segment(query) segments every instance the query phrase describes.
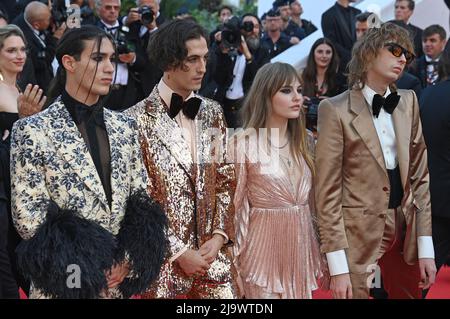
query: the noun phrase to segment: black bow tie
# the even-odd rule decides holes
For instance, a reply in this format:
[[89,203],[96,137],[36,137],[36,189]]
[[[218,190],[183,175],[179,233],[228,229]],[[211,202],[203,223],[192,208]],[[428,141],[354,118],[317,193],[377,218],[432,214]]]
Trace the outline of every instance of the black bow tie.
[[45,41],[46,37],[46,32],[44,31],[39,31],[39,35],[38,35],[41,40]]
[[95,124],[104,128],[106,128],[105,124],[103,107],[101,103],[89,106],[82,104],[84,103],[79,102],[74,99],[64,90],[61,98],[72,117],[75,123],[78,125],[84,122],[88,125]]
[[183,102],[183,98],[179,95],[173,92],[172,96],[169,111],[169,116],[173,119],[182,109],[184,115],[190,119],[194,120],[199,110],[202,100],[199,98],[194,97],[187,100]]
[[437,66],[438,65],[438,61],[426,61],[426,65],[430,65]]
[[373,98],[372,105],[373,115],[377,118],[378,118],[381,108],[383,107],[386,112],[390,114],[392,114],[396,107],[400,99],[400,96],[396,93],[398,92],[394,92],[390,94],[385,98],[378,94],[375,94]]

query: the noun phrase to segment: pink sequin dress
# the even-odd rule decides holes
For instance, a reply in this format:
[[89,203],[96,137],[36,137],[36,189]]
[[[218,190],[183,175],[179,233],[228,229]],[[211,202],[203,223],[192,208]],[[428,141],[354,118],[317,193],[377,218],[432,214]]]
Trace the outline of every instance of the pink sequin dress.
[[[318,238],[309,204],[312,185],[312,174],[305,161],[301,160],[300,167],[296,164],[295,173],[291,174],[286,170],[287,166],[281,160],[268,163],[259,160],[260,154],[247,145],[247,150],[242,149],[242,145],[237,147],[237,186],[234,200],[235,214],[236,243],[234,249],[234,261],[244,286],[257,286],[269,294],[277,294],[284,299],[303,299],[312,298],[312,291],[319,287],[318,280],[326,270],[326,266],[323,256],[320,252]],[[267,294],[262,294],[257,298],[263,298]]]

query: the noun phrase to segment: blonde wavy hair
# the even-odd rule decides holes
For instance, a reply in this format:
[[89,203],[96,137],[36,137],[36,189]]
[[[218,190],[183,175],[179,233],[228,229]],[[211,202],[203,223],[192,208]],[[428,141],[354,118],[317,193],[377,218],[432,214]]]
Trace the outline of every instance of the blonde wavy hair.
[[[264,65],[257,73],[250,89],[240,111],[244,130],[249,129],[257,129],[267,128],[267,123],[270,117],[272,110],[272,98],[284,85],[289,84],[297,80],[301,83],[301,79],[297,72],[291,65],[284,63],[277,62]],[[288,122],[287,132],[290,137],[290,150],[299,165],[302,156],[313,173],[314,171],[314,164],[312,152],[309,150],[307,138],[308,138],[305,123],[305,115],[302,110],[299,117],[295,119],[289,119]]]
[[414,53],[414,49],[408,30],[393,23],[387,23],[381,24],[381,28],[370,28],[364,36],[356,42],[353,48],[351,61],[350,61],[348,66],[349,70],[348,77],[348,87],[352,89],[361,90],[365,85],[367,78],[367,71],[370,66],[372,61],[378,56],[380,50],[387,42],[395,42],[412,53]]

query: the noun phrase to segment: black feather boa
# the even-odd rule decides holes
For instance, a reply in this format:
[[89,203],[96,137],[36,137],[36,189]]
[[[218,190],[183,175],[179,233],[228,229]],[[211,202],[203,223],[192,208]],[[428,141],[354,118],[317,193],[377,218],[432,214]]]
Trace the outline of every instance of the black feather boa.
[[[87,298],[97,298],[102,290],[107,288],[107,282],[104,272],[112,266],[115,260],[115,252],[117,248],[115,237],[99,225],[78,215],[75,211],[61,209],[52,201],[48,204],[46,220],[39,227],[32,239],[22,241],[17,248],[18,264],[24,275],[33,282],[34,287],[42,291],[49,298],[68,298],[72,299]],[[81,272],[80,278],[81,284],[81,289],[67,287],[67,280],[70,274],[67,267],[72,264],[78,265]]]
[[[117,237],[93,221],[85,219],[73,210],[60,209],[52,200],[47,205],[47,215],[45,220],[38,228],[35,234],[31,239],[22,241],[17,248],[18,264],[24,275],[33,282],[33,286],[41,291],[48,297],[52,298],[75,299],[86,298],[91,299],[98,298],[102,290],[107,290],[107,282],[105,274],[114,264],[123,261],[125,254],[128,254],[132,276],[126,279],[120,284],[119,289],[125,298],[145,291],[157,277],[168,250],[168,243],[165,236],[167,228],[167,219],[162,209],[142,190],[129,197],[124,218],[121,223],[121,227]],[[70,288],[67,281],[71,273],[67,267],[72,264],[77,265],[81,272],[80,279],[81,289]]]
[[168,252],[168,241],[166,237],[167,225],[167,218],[162,208],[151,199],[144,190],[143,190],[132,195],[128,201],[125,216],[121,223],[120,231],[117,236],[119,248],[117,256],[122,257],[127,251],[133,275],[128,277],[120,284],[119,288],[125,299],[135,294],[144,292],[157,277]]

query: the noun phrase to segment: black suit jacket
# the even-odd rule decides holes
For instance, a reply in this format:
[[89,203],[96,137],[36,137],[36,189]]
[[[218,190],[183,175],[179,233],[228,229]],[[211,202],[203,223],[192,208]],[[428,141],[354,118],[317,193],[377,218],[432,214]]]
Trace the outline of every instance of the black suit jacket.
[[423,54],[422,38],[423,30],[420,28],[410,23],[406,26],[410,34],[413,41],[414,46],[415,54],[417,57],[421,57],[424,53]]
[[305,32],[306,36],[310,35],[311,34],[317,30],[317,28],[312,22],[307,20],[301,19],[302,23],[302,28]]
[[[228,55],[222,53],[219,46],[216,46],[215,52],[216,58],[215,69],[213,72],[213,78],[217,85],[217,90],[214,99],[220,103],[223,103],[227,91],[233,81],[233,72],[235,64],[235,60],[231,59]],[[258,70],[265,64],[270,62],[269,50],[264,46],[261,45],[255,52],[252,52],[253,60],[251,63],[247,63],[245,69],[242,83],[244,94],[248,92]]]
[[445,217],[450,218],[450,198],[449,194],[450,188],[450,81],[446,80],[435,85],[427,87],[422,93],[420,101],[420,110],[424,136],[428,151],[428,164],[430,176],[430,189],[432,213],[435,216]]
[[130,31],[128,37],[129,41],[135,45],[136,51],[136,60],[134,64],[129,67],[129,70],[133,72],[137,80],[140,87],[140,95],[141,99],[147,97],[152,91],[154,87],[162,77],[163,73],[157,66],[150,62],[147,51],[149,41],[151,36],[150,32],[146,32],[144,36],[140,37],[140,33],[141,23],[134,23],[130,25]]
[[[45,47],[43,45],[35,35],[32,30],[25,21],[23,14],[20,15],[12,22],[21,28],[27,41],[27,46],[29,50],[28,58],[26,63],[32,63],[32,68],[25,66],[25,70],[29,70],[30,74],[25,74],[26,78],[35,79],[37,84],[46,92],[51,81],[54,78],[52,66],[52,62],[54,58],[57,39],[49,34],[46,36]],[[33,81],[31,80],[27,83],[33,83]]]
[[351,52],[353,45],[356,41],[356,30],[355,26],[356,22],[356,17],[361,11],[353,7],[349,7],[350,17],[351,21],[347,21],[341,11],[340,5],[337,3],[322,14],[321,23],[324,36],[333,42],[340,57],[340,68],[342,72],[346,67],[351,58]]
[[425,57],[425,55],[424,55],[417,59],[416,58],[416,62],[408,69],[408,73],[409,72],[418,78],[419,78],[420,82],[421,82],[422,88],[426,88],[428,86],[427,79],[427,73],[426,68],[427,70],[427,65]]
[[422,90],[422,86],[420,81],[419,78],[408,72],[404,72],[402,76],[398,79],[396,84],[399,89],[410,89],[414,90],[418,99],[420,98]]
[[17,14],[17,5],[16,0],[2,0],[0,4],[0,9],[2,12],[8,16],[9,21],[12,21],[15,17]]

